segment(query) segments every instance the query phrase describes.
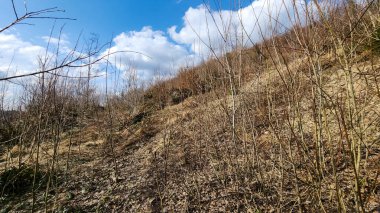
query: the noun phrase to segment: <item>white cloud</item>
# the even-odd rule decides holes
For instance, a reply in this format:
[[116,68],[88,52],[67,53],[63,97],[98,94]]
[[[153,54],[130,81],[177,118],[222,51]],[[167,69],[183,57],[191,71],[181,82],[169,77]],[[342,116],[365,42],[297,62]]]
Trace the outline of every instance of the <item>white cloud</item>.
[[69,46],[70,44],[70,42],[68,36],[64,34],[62,34],[61,37],[44,36],[40,37],[44,40],[45,43],[55,45],[59,45],[65,47]]
[[9,34],[1,33],[0,36],[0,75],[7,75],[24,74],[31,71],[35,71],[38,67],[38,62],[37,57],[45,52],[45,48],[41,46],[30,43],[25,41],[13,34]]
[[145,27],[140,31],[133,31],[126,33],[121,33],[113,39],[114,45],[102,54],[111,53],[122,51],[132,51],[130,52],[124,52],[113,55],[117,58],[110,61],[115,63],[122,69],[127,69],[130,67],[137,70],[137,75],[140,80],[151,80],[158,72],[163,75],[169,75],[170,73],[175,71],[180,67],[192,62],[196,59],[196,56],[190,52],[183,46],[170,41],[165,33],[161,31],[155,31],[150,27]]
[[[47,60],[47,66],[53,66],[54,61],[57,59],[58,61],[70,54],[77,57],[83,53],[73,51],[69,46],[70,43],[65,36],[64,39],[60,39],[52,37],[51,38],[44,36],[40,38],[47,43],[50,39],[50,46],[47,51],[47,47],[39,45],[34,44],[21,38],[15,34],[0,33],[0,77],[9,76],[25,74],[35,72],[39,69],[39,59]],[[59,49],[58,58],[56,54],[58,43],[60,47]]]
[[[0,78],[10,76],[26,74],[35,72],[40,69],[39,63],[39,59],[47,60],[47,68],[54,66],[55,60],[57,60],[59,64],[68,54],[75,58],[83,55],[82,53],[74,51],[68,46],[70,44],[66,38],[60,40],[54,37],[50,38],[50,47],[48,51],[46,47],[34,44],[30,42],[26,41],[19,37],[16,33],[12,34],[6,33],[0,33]],[[21,97],[22,88],[18,84],[33,84],[38,78],[30,77],[25,77],[27,78],[13,79],[11,83],[7,81],[0,81],[0,98],[4,96],[7,108],[18,102],[19,97]],[[87,70],[80,68],[72,68],[68,74],[66,69],[60,71],[62,75],[77,76],[87,74]],[[55,54],[58,44],[58,40],[60,45],[58,56]],[[42,37],[43,41],[48,42],[49,37]],[[97,64],[93,66],[95,69],[99,66]]]
[[[23,40],[15,34],[0,33],[0,77],[4,77],[9,76],[18,75],[36,71],[38,67],[38,55],[45,53],[45,48],[41,46],[32,44],[32,43]],[[8,82],[2,81],[0,84],[0,97],[4,98],[4,107],[11,107],[17,100],[20,95],[19,87],[15,84],[11,84]]]
[[211,56],[210,47],[218,54],[227,52],[238,46],[250,46],[254,43],[258,42],[274,34],[283,32],[293,26],[295,22],[295,8],[297,8],[301,14],[305,5],[304,0],[255,0],[250,5],[235,11],[231,10],[211,11],[207,5],[201,5],[196,8],[189,8],[183,18],[184,26],[180,29],[176,26],[171,27],[168,31],[173,40],[181,44],[185,44],[190,46],[193,52],[206,57]]

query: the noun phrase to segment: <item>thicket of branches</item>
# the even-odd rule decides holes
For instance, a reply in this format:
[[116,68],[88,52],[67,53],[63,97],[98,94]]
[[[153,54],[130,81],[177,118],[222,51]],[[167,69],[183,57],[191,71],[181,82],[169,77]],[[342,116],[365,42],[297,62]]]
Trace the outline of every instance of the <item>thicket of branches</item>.
[[[379,70],[380,8],[379,2],[373,0],[358,4],[353,1],[311,1],[309,9],[287,4],[283,0],[281,4],[292,7],[287,11],[295,11],[295,15],[289,19],[294,27],[281,34],[276,34],[278,25],[274,24],[272,38],[266,38],[261,31],[262,41],[245,50],[242,43],[235,44],[232,52],[214,56],[211,60],[197,67],[181,70],[174,78],[158,81],[146,88],[138,84],[133,70],[125,83],[125,88],[121,94],[115,94],[107,89],[103,100],[97,95],[91,82],[93,65],[107,57],[95,58],[99,52],[97,45],[89,46],[87,54],[70,53],[52,67],[42,57],[40,71],[21,76],[3,77],[0,81],[29,76],[37,76],[38,80],[30,85],[24,85],[25,93],[18,111],[2,112],[2,122],[0,129],[2,135],[0,145],[6,156],[5,168],[0,180],[1,196],[7,196],[20,190],[17,176],[31,180],[24,183],[30,189],[32,197],[32,211],[41,205],[48,209],[55,208],[57,199],[54,192],[70,175],[72,165],[71,152],[73,134],[81,136],[91,126],[97,126],[97,136],[106,139],[105,155],[111,158],[110,165],[116,180],[120,170],[115,149],[119,131],[132,125],[138,125],[143,120],[168,106],[178,104],[190,97],[200,106],[190,113],[190,121],[182,123],[162,122],[163,142],[149,161],[149,171],[155,182],[148,186],[157,200],[156,210],[191,211],[211,211],[214,206],[223,205],[225,211],[367,212],[379,207],[379,159],[380,103]],[[51,12],[50,9],[19,16],[15,11],[16,24],[28,18]],[[70,77],[71,68],[86,68],[88,76]],[[63,137],[69,140],[69,150],[67,155],[58,155]],[[145,136],[149,134],[149,139],[156,135],[144,124]],[[223,37],[230,34],[228,23],[224,23],[226,32],[219,31]],[[37,193],[44,190],[44,201],[38,200]],[[109,70],[109,63],[106,59],[105,71]],[[274,23],[283,22],[272,17]],[[50,147],[50,152],[45,153],[46,147]],[[226,41],[226,51],[230,48]]]
[[[195,120],[185,127],[169,126],[166,146],[162,150],[161,161],[154,164],[156,168],[162,168],[155,178],[161,179],[157,186],[157,194],[160,198],[162,208],[179,209],[172,204],[183,198],[174,191],[185,191],[192,196],[182,208],[208,211],[212,209],[213,199],[220,201],[220,197],[212,197],[213,192],[224,193],[228,211],[257,211],[340,212],[366,212],[379,208],[379,140],[378,135],[379,125],[378,56],[379,2],[367,1],[359,4],[352,1],[311,1],[309,8],[303,8],[280,1],[290,14],[295,10],[295,15],[289,18],[294,27],[285,33],[278,35],[275,26],[271,39],[262,38],[262,42],[249,49],[237,48],[232,53],[219,56],[200,67],[180,74],[173,80],[157,86],[157,94],[166,94],[170,101],[170,88],[174,86],[183,91],[189,90],[196,94],[201,94],[205,88],[214,88],[204,102],[208,103],[212,100],[220,100],[198,112],[202,117],[195,116]],[[186,164],[178,168],[178,161],[192,159]],[[221,32],[221,36],[229,35],[229,31]],[[282,23],[273,16],[273,23]],[[222,29],[231,29],[226,22]],[[179,172],[185,166],[185,172]]]

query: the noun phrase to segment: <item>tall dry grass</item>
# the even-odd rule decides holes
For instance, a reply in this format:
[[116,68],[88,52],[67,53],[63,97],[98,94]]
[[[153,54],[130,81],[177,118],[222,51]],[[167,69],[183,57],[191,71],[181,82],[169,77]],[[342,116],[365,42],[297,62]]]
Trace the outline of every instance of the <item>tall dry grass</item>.
[[[274,28],[272,39],[266,39],[263,32],[262,43],[256,44],[250,51],[236,49],[233,53],[215,56],[215,65],[212,69],[218,73],[211,88],[217,88],[206,96],[205,105],[192,114],[192,121],[181,123],[185,127],[168,124],[169,134],[173,134],[171,144],[164,143],[161,162],[154,167],[171,168],[158,173],[156,178],[162,181],[158,188],[161,208],[176,210],[181,209],[210,211],[218,208],[229,211],[273,211],[360,212],[375,211],[379,206],[379,173],[378,112],[377,71],[378,57],[373,40],[379,26],[378,20],[379,4],[372,0],[359,5],[352,1],[312,1],[310,8],[286,8],[296,14],[287,21],[293,21],[294,27],[285,33],[278,35]],[[178,84],[187,85],[181,81],[182,72],[175,80]],[[194,79],[192,70],[185,79]],[[245,51],[255,55],[253,62]],[[179,195],[177,191],[185,191],[186,196]],[[205,64],[200,67],[206,69],[211,65]],[[221,32],[222,37],[230,32]],[[290,6],[283,1],[283,7]],[[183,165],[177,166],[182,159]],[[285,20],[273,20],[277,23]]]
[[[140,187],[147,190],[152,198],[153,211],[202,211],[283,212],[293,211],[304,212],[362,212],[375,211],[379,206],[379,97],[378,73],[379,65],[378,47],[379,39],[379,5],[377,1],[369,1],[358,5],[351,1],[311,1],[306,9],[280,1],[289,13],[289,19],[294,27],[283,33],[277,34],[279,25],[273,24],[271,39],[264,36],[268,32],[261,32],[261,43],[253,44],[252,48],[245,49],[242,41],[237,40],[233,52],[227,53],[230,49],[229,43],[224,43],[225,55],[214,55],[213,59],[197,67],[182,70],[175,77],[158,81],[148,88],[138,85],[133,69],[125,84],[125,90],[118,95],[110,85],[110,63],[105,67],[107,87],[104,102],[98,99],[91,84],[91,66],[86,66],[89,74],[74,79],[61,75],[58,69],[55,75],[40,73],[38,82],[25,86],[25,95],[18,111],[12,113],[13,120],[2,140],[6,158],[3,171],[15,171],[16,176],[1,183],[3,196],[11,182],[14,187],[9,190],[17,192],[17,177],[26,176],[30,178],[31,211],[43,208],[47,211],[59,208],[58,189],[79,170],[70,170],[79,164],[73,154],[86,155],[80,144],[90,127],[96,126],[96,130],[105,140],[102,157],[109,157],[110,176],[117,182],[121,176],[119,162],[118,148],[126,146],[119,137],[119,132],[130,126],[141,126],[143,138],[133,139],[136,143],[148,141],[157,145],[146,169],[151,178],[149,183]],[[95,43],[90,41],[88,56],[93,56]],[[41,70],[47,70],[46,63],[41,59]],[[272,23],[280,23],[285,20],[277,20],[274,15]],[[140,122],[150,118],[154,123]],[[86,57],[88,64],[92,64],[91,57]],[[3,113],[2,119],[12,119]],[[73,150],[74,144],[79,144],[78,150]],[[230,35],[227,30],[219,36]],[[40,195],[41,189],[44,193],[42,201]]]

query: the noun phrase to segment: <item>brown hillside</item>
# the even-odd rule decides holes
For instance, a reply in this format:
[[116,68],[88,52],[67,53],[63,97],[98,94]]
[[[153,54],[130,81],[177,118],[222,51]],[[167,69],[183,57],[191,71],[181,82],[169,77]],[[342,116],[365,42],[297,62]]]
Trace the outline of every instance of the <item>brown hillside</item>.
[[[43,143],[11,144],[3,153],[0,164],[1,172],[14,170],[17,175],[27,168],[34,168],[38,153],[41,177],[39,189],[34,191],[36,209],[43,211],[88,212],[293,212],[378,212],[380,207],[380,100],[379,79],[380,59],[378,54],[380,6],[376,3],[368,8],[357,7],[355,12],[339,8],[332,9],[328,15],[304,27],[295,27],[285,34],[268,39],[248,49],[237,50],[226,55],[215,58],[197,67],[181,71],[174,78],[156,83],[141,94],[132,110],[126,110],[123,100],[115,98],[103,109],[94,107],[91,116],[84,117],[76,123],[67,122],[72,128],[66,130],[56,139],[53,133],[46,131],[46,139]],[[4,209],[15,212],[31,210],[32,206],[32,192],[26,191],[15,196],[7,195],[0,202]],[[4,194],[7,185],[0,181]]]

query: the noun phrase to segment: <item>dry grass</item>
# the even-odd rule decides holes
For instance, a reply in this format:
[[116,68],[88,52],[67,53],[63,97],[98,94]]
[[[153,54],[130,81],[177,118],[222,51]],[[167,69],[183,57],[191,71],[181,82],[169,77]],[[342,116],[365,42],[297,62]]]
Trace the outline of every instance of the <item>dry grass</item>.
[[[369,47],[372,33],[379,28],[379,5],[375,2],[362,17],[352,12],[350,5],[331,9],[327,16],[323,17],[306,27],[295,27],[285,34],[276,36],[245,50],[235,51],[188,70],[184,70],[172,79],[158,82],[146,90],[142,89],[123,98],[134,101],[124,109],[125,100],[121,97],[108,98],[104,108],[85,113],[88,106],[83,100],[65,90],[52,90],[48,93],[34,93],[35,101],[29,110],[22,114],[25,122],[21,126],[26,134],[17,143],[8,146],[2,157],[1,168],[18,167],[23,163],[40,169],[50,175],[51,180],[44,191],[34,191],[19,196],[25,200],[21,205],[15,197],[0,202],[15,211],[36,209],[42,210],[142,212],[376,212],[380,207],[380,134],[380,95],[378,74],[380,63],[378,55]],[[72,110],[78,112],[73,122]],[[352,26],[361,18],[356,28]]]

